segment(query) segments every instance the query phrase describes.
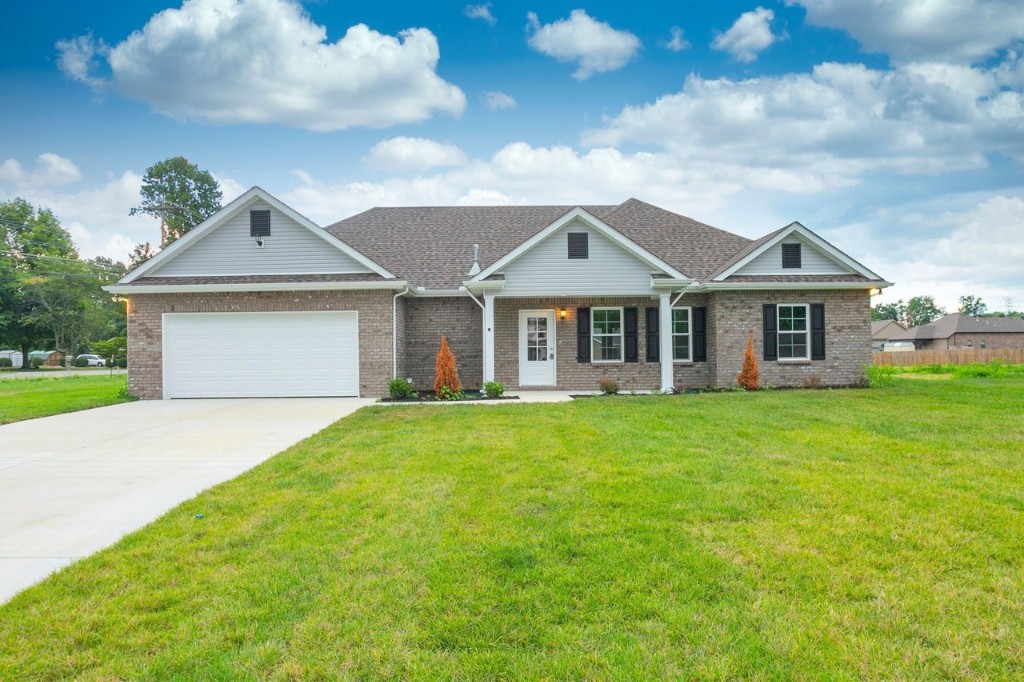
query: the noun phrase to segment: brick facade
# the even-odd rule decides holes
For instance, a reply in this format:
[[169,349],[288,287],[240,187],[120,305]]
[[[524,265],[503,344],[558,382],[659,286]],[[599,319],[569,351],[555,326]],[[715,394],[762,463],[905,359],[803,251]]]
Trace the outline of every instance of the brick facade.
[[[864,383],[864,367],[870,363],[870,303],[867,290],[781,291],[717,291],[710,295],[709,317],[715,320],[714,334],[709,333],[708,341],[710,362],[711,348],[715,349],[715,368],[714,383],[720,386],[735,386],[749,334],[753,332],[762,385],[789,386],[850,386]],[[824,304],[825,318],[825,360],[800,363],[763,360],[762,304]]]
[[433,390],[436,358],[442,334],[447,336],[450,347],[456,359],[458,375],[465,389],[477,389],[481,387],[483,372],[482,354],[483,344],[482,330],[483,310],[467,296],[456,297],[415,298],[405,297],[399,299],[405,326],[401,376],[414,379],[414,388],[422,390]]
[[1024,348],[1024,333],[1008,332],[969,332],[953,334],[949,339],[936,339],[932,341],[932,345],[926,347],[927,350],[947,350],[986,349],[998,350],[1007,349]]
[[391,319],[392,291],[327,291],[165,294],[137,294],[130,297],[128,308],[128,352],[129,356],[128,387],[131,394],[141,398],[158,399],[163,397],[162,372],[162,314],[166,312],[253,312],[357,310],[359,314],[359,366],[360,394],[365,397],[377,397],[386,394],[386,383],[392,372],[392,328]]

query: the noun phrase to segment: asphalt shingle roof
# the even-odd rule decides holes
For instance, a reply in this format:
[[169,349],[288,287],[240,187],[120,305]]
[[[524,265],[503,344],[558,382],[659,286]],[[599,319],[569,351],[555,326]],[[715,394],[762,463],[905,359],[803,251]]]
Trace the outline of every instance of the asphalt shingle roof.
[[1024,333],[1024,319],[1018,318],[980,317],[974,317],[960,313],[951,313],[929,324],[911,328],[894,336],[893,339],[904,340],[916,340],[941,339],[948,338],[957,333]]

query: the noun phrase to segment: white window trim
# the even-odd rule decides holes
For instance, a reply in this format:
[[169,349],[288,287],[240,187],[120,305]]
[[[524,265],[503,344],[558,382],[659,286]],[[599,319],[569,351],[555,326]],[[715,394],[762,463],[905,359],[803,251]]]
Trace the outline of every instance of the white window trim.
[[[625,326],[623,307],[604,306],[600,307],[592,307],[590,312],[591,318],[590,332],[591,340],[591,363],[596,364],[620,364],[624,363],[625,346],[624,330]],[[616,336],[613,334],[595,334],[594,313],[601,310],[617,310],[619,313],[620,325],[620,331],[618,335],[620,339],[619,350],[620,348],[620,358],[616,360],[610,360],[598,359],[594,357],[594,340],[595,336],[608,337]]]
[[[776,305],[776,350],[778,357],[778,362],[783,363],[803,363],[810,362],[811,358],[811,329],[810,304],[784,303],[780,303]],[[780,319],[782,307],[802,307],[805,311],[806,329],[804,333],[806,340],[805,346],[806,350],[805,356],[801,357],[791,357],[783,358],[781,354],[781,333],[800,333],[798,332],[785,332],[781,330],[781,323]]]
[[[670,322],[672,325],[670,332],[671,339],[670,350],[673,356],[673,362],[676,364],[692,364],[693,360],[693,336],[692,313],[692,307],[688,306],[676,306],[671,309]],[[677,334],[674,330],[674,313],[678,310],[687,310],[687,328],[688,330],[686,334]],[[675,350],[675,338],[678,336],[686,336],[688,341],[687,347],[688,351],[688,358],[675,358],[674,352]]]

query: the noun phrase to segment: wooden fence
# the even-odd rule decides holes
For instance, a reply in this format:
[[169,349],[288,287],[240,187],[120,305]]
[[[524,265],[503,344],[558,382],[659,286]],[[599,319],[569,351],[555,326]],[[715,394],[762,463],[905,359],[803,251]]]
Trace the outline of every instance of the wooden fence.
[[985,363],[996,360],[1011,364],[1024,364],[1024,348],[1005,349],[940,350],[891,352],[872,352],[872,363],[877,366],[904,366],[934,364],[960,364]]

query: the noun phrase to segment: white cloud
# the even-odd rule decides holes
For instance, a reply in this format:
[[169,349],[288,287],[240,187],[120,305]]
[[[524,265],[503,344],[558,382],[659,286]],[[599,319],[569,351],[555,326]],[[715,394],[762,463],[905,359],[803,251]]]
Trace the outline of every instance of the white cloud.
[[665,45],[668,50],[675,52],[680,52],[691,47],[691,43],[683,38],[683,30],[678,27],[672,27],[670,30],[671,39]]
[[806,9],[808,23],[847,31],[868,50],[888,54],[899,62],[918,61],[943,61],[972,63],[995,54],[997,50],[1019,45],[1024,37],[1024,5],[1018,0],[786,0],[787,5],[800,5]]
[[918,64],[890,71],[871,70],[862,65],[825,63],[806,73],[744,80],[689,78],[680,92],[659,97],[654,103],[627,107],[602,128],[584,133],[584,142],[591,145],[654,144],[682,160],[730,167],[759,186],[796,191],[812,191],[855,184],[867,175],[888,172],[907,174],[936,174],[986,167],[986,154],[998,153],[1024,161],[1024,103],[1020,93],[1005,91],[993,73],[975,68]]
[[477,5],[466,5],[464,9],[465,15],[472,19],[478,19],[483,21],[492,26],[498,22],[491,12],[491,2]]
[[617,70],[626,65],[641,47],[641,41],[631,32],[613,29],[608,23],[596,21],[582,9],[572,10],[569,18],[542,25],[535,13],[529,12],[528,19],[532,34],[528,40],[529,45],[538,52],[564,62],[576,62],[579,66],[572,76],[578,80],[584,80],[597,73]]
[[745,63],[753,62],[760,52],[779,40],[779,36],[774,35],[771,30],[770,24],[774,17],[774,13],[770,10],[758,6],[755,10],[743,13],[726,32],[717,36],[711,45],[714,49],[729,52],[735,60]]
[[511,109],[516,107],[517,103],[515,99],[506,93],[499,91],[491,91],[484,93],[483,98],[485,106],[492,111]]
[[7,159],[0,166],[0,182],[9,183],[15,187],[33,189],[66,184],[78,181],[81,176],[81,171],[71,160],[54,153],[47,153],[39,154],[33,170],[26,170],[17,159]]
[[[156,111],[180,119],[196,119],[216,123],[271,123],[323,131],[346,129],[354,126],[379,127],[422,121],[439,112],[460,116],[465,107],[465,96],[459,88],[441,79],[435,71],[440,55],[437,39],[427,28],[412,28],[401,32],[397,38],[379,33],[362,24],[352,26],[340,40],[327,44],[325,27],[314,24],[300,5],[292,0],[186,0],[180,9],[167,9],[153,16],[144,27],[110,49],[102,49],[88,35],[58,43],[60,65],[66,75],[95,87],[149,103]],[[91,64],[101,55],[112,71],[109,79],[92,76]]]
[[401,136],[380,141],[371,148],[363,160],[374,167],[396,172],[418,172],[438,167],[446,167],[463,165],[468,161],[465,153],[457,146],[448,142],[443,143],[423,138],[414,138]]

